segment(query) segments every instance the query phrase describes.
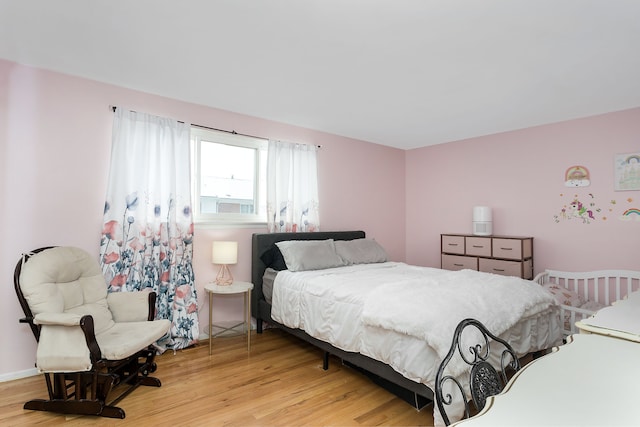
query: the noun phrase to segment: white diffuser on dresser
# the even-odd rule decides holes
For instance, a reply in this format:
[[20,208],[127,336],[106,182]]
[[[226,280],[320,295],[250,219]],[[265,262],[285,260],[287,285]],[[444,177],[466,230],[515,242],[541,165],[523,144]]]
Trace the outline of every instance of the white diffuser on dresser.
[[482,206],[477,206],[473,208],[473,235],[488,236],[492,234],[492,212],[490,207]]

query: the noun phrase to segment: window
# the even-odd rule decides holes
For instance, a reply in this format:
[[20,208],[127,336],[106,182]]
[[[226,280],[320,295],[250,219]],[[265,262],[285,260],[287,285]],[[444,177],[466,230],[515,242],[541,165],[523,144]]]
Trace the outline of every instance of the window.
[[266,182],[267,140],[253,137],[196,127],[191,127],[192,156],[192,178],[194,219],[196,223],[225,224],[262,224],[266,222]]

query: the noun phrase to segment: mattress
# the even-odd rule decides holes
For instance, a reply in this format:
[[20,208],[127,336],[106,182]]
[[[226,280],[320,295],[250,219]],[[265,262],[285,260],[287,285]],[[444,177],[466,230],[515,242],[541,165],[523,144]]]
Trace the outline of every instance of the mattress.
[[[406,378],[426,385],[433,390],[436,375],[441,359],[436,350],[426,340],[410,334],[371,325],[363,321],[363,313],[368,298],[378,287],[376,279],[382,276],[392,269],[397,269],[402,274],[411,274],[415,271],[425,275],[436,276],[446,274],[446,270],[389,263],[343,267],[318,271],[290,272],[286,271],[278,273],[273,283],[272,316],[274,320],[289,327],[302,329],[308,334],[345,351],[357,352],[387,364]],[[561,343],[561,329],[558,306],[554,303],[536,313],[530,313],[519,319],[517,323],[498,335],[510,343],[519,355],[552,347]],[[369,280],[349,280],[350,274],[358,270],[360,278],[368,276]],[[329,286],[313,286],[309,283],[326,283],[329,277],[338,278]],[[450,332],[452,338],[454,328]],[[439,418],[439,413],[433,416]]]

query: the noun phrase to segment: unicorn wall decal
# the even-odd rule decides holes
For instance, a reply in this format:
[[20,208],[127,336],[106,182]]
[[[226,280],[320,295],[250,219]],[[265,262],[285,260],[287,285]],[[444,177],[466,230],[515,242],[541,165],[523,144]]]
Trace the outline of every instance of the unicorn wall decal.
[[[601,212],[601,209],[597,207],[593,200],[587,204],[582,203],[578,197],[578,195],[574,195],[570,202],[564,205],[559,214],[554,215],[555,222],[558,223],[562,220],[582,219],[582,223],[589,224],[592,220],[596,220],[596,214]],[[593,194],[589,193],[592,199],[594,198]]]
[[578,199],[574,199],[569,206],[569,216],[573,218],[579,218],[583,220],[583,222],[587,223],[591,220],[595,220],[595,218],[592,210],[586,208]]

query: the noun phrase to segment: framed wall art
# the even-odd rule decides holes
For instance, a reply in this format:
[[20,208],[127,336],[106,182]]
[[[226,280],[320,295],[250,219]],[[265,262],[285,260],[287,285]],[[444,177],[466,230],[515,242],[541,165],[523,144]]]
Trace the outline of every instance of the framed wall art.
[[640,190],[640,152],[635,153],[623,154],[615,154],[614,165],[614,171],[615,175],[614,180],[614,187],[615,191],[619,191]]

